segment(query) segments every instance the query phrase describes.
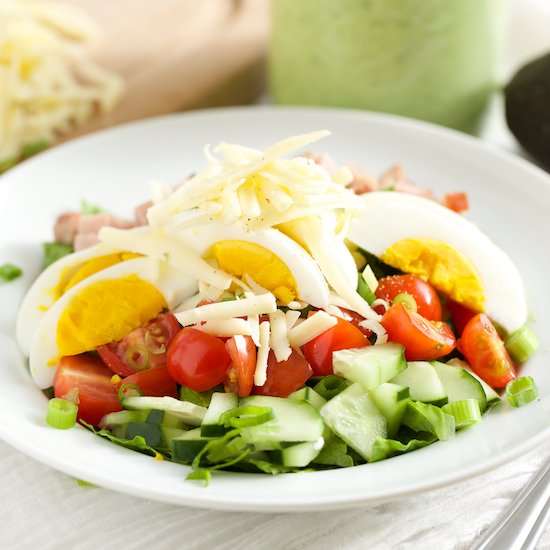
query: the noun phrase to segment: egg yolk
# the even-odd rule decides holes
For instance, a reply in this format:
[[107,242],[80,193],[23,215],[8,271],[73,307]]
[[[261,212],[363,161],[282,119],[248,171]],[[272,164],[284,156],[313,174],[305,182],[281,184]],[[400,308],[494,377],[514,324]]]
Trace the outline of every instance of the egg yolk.
[[294,300],[297,296],[297,286],[291,271],[279,257],[269,250],[259,245],[247,241],[233,240],[216,242],[212,247],[211,255],[217,262],[220,268],[231,275],[240,279],[246,274],[258,284],[273,293],[282,303],[286,304]]
[[111,254],[94,258],[87,261],[82,264],[74,271],[70,269],[61,276],[59,283],[55,289],[54,295],[55,301],[71,288],[88,277],[102,270],[126,260],[138,257],[141,255],[124,252],[120,253]]
[[479,276],[473,264],[462,254],[443,242],[427,239],[404,239],[394,244],[385,250],[381,256],[382,261],[405,272],[417,275],[428,281],[441,293],[475,311],[484,311],[485,303],[485,298],[483,286]]
[[100,345],[120,340],[129,333],[160,313],[167,305],[163,296],[154,285],[134,275],[130,275],[119,279],[97,281],[88,285],[71,300],[61,315],[57,326],[56,341],[60,356],[74,355],[92,350]]

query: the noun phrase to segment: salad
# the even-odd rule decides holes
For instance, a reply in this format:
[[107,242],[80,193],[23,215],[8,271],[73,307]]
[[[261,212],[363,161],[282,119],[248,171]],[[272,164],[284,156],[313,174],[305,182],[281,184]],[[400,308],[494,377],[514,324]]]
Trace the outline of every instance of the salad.
[[30,374],[37,385],[51,395],[46,421],[54,427],[67,428],[79,423],[102,437],[157,458],[190,465],[189,478],[208,480],[213,469],[276,473],[346,467],[381,460],[454,437],[456,431],[480,422],[482,414],[502,399],[497,391],[505,387],[509,401],[517,407],[536,398],[536,387],[530,377],[517,377],[517,367],[534,353],[539,342],[527,324],[527,308],[521,277],[511,260],[478,227],[459,214],[467,204],[464,194],[448,196],[443,204],[403,186],[402,177],[377,188],[348,168],[327,165],[324,158],[292,154],[329,134],[324,131],[288,138],[262,151],[225,143],[206,153],[207,167],[175,188],[154,181],[151,202],[139,208],[138,223],[130,224],[88,206],[87,216],[63,215],[56,226],[55,260],[43,271],[26,295],[17,316],[16,331],[20,347],[29,358]]

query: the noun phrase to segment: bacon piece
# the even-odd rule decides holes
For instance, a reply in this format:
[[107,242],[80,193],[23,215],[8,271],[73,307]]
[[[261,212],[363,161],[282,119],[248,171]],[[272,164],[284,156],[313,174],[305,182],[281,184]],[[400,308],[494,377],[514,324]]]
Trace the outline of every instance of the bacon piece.
[[96,232],[92,232],[90,233],[79,233],[74,237],[73,247],[75,251],[84,250],[82,249],[88,248],[97,244],[100,242]]
[[142,226],[148,224],[147,216],[147,212],[149,208],[153,205],[153,201],[148,201],[141,204],[136,207],[134,211],[135,220],[137,226]]
[[82,214],[78,212],[64,212],[56,220],[54,228],[54,238],[56,242],[71,245],[73,242],[78,230],[78,225]]

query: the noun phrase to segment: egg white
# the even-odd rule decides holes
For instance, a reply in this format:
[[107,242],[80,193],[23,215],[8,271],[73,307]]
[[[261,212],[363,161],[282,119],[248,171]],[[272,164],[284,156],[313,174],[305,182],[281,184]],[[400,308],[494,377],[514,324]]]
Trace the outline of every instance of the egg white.
[[[249,232],[237,225],[233,225],[216,223],[179,232],[178,236],[199,256],[204,256],[215,243],[227,240],[243,240],[261,246],[275,254],[288,268],[296,283],[298,298],[316,307],[323,308],[329,305],[329,291],[328,286],[318,266],[305,249],[280,231],[270,228]],[[254,274],[249,274],[252,278]]]
[[76,297],[85,287],[98,281],[116,279],[134,275],[154,285],[164,297],[170,309],[177,307],[182,301],[197,292],[197,282],[178,272],[164,263],[152,258],[143,257],[128,260],[114,265],[96,273],[80,282],[60,297],[43,316],[39,322],[31,342],[29,358],[30,371],[33,379],[38,386],[43,389],[50,387],[53,382],[56,366],[50,364],[60,356],[56,341],[57,335],[57,326],[63,312],[72,299]]
[[99,244],[86,249],[63,257],[46,268],[37,278],[26,294],[19,309],[16,320],[16,339],[25,356],[29,355],[32,340],[38,325],[54,302],[54,291],[61,279],[64,271],[75,271],[84,263],[95,258],[115,253],[120,251],[104,244]]
[[525,324],[527,317],[527,308],[523,284],[519,273],[509,256],[498,247],[475,225],[462,216],[428,199],[396,192],[373,192],[364,195],[359,199],[363,204],[361,211],[352,219],[347,237],[354,243],[375,255],[379,256],[388,248],[399,241],[409,238],[420,238],[431,239],[443,242],[468,258],[476,269],[484,289],[486,314],[510,333]]

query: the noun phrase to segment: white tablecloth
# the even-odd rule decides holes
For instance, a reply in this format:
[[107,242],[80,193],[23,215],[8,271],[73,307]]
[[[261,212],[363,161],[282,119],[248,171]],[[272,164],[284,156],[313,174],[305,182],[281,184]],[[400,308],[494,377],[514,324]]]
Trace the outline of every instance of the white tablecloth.
[[[450,487],[374,507],[363,507],[345,511],[293,514],[230,513],[179,507],[131,497],[100,488],[79,486],[76,480],[41,464],[0,442],[0,548],[154,548],[158,550],[166,548],[207,549],[214,548],[297,549],[302,548],[383,549],[388,548],[467,549],[508,505],[550,453],[550,441],[523,457],[482,476]],[[533,55],[550,49],[550,0],[516,0],[513,11],[509,58],[511,70]],[[496,100],[483,138],[509,150],[518,150],[503,121],[501,102]],[[550,548],[550,527],[539,542],[539,548]]]

